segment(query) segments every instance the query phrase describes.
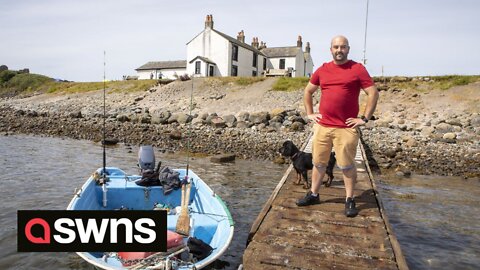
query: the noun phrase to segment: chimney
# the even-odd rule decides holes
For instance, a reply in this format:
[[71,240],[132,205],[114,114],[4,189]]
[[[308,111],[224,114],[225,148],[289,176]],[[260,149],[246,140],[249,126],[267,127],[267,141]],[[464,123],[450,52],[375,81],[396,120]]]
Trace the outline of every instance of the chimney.
[[237,40],[243,43],[245,43],[245,38],[244,31],[242,30],[238,33],[237,38]]
[[303,48],[302,47],[302,38],[299,34],[297,42],[297,47]]
[[266,43],[262,41],[261,40],[260,45],[258,49],[260,50],[266,48]]
[[305,51],[308,53],[310,53],[310,43],[308,42],[307,41]]
[[253,37],[252,41],[251,46],[258,49],[259,45],[258,41],[258,37]]
[[214,24],[213,20],[213,16],[211,14],[206,16],[205,24],[205,28],[209,28],[213,29],[213,24]]

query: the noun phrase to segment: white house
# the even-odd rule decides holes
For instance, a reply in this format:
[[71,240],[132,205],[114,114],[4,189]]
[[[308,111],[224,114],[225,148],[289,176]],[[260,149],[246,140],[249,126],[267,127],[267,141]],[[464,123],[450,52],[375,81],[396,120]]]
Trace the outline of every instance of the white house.
[[175,79],[182,75],[186,74],[186,60],[178,60],[176,61],[165,61],[149,62],[136,69],[137,73],[138,79]]
[[214,29],[214,25],[212,15],[207,15],[204,30],[198,34],[191,40],[187,44],[187,74],[197,74],[201,76],[259,76],[266,70],[263,66],[265,55],[256,47],[245,43],[245,37],[243,31],[239,33],[236,39]]
[[302,37],[298,35],[297,46],[285,47],[278,47],[264,48],[260,51],[266,55],[268,59],[267,70],[267,76],[271,68],[272,69],[278,72],[279,70],[284,72],[293,77],[308,77],[311,75],[313,68],[313,62],[310,53],[310,45],[308,41],[304,53],[302,47]]
[[[245,37],[243,29],[239,32],[236,39],[215,29],[212,15],[207,15],[204,29],[191,40],[187,44],[187,61],[150,62],[136,69],[140,79],[156,78],[171,78],[171,76],[187,74],[205,77],[212,76],[238,76],[251,77],[273,75],[280,75],[297,77],[308,76],[312,73],[313,67],[313,63],[310,53],[310,45],[308,42],[304,52],[302,46],[302,39],[299,35],[297,42],[297,46],[289,47],[277,47],[267,48],[266,43],[258,41],[258,37],[254,37],[251,44],[245,43]],[[185,63],[185,65],[180,65],[180,63]]]

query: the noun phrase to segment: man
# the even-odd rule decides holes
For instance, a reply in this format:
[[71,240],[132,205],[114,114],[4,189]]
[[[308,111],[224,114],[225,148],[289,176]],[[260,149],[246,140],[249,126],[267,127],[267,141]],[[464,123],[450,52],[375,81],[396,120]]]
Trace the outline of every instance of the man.
[[[304,104],[308,118],[316,123],[312,142],[313,156],[312,184],[311,189],[304,198],[300,199],[296,202],[298,206],[304,206],[320,203],[319,190],[326,171],[330,153],[333,147],[336,154],[338,168],[342,170],[346,192],[345,215],[349,217],[355,217],[358,213],[354,199],[354,188],[357,176],[355,161],[356,150],[359,138],[357,127],[365,125],[372,116],[376,106],[379,95],[372,79],[363,65],[348,59],[348,54],[350,49],[348,41],[344,36],[337,36],[332,39],[330,50],[334,60],[324,64],[315,71],[304,91]],[[359,96],[361,88],[368,96],[364,115],[359,117]],[[312,96],[317,90],[319,86],[321,90],[321,97],[319,105],[319,113],[314,113],[312,100]]]

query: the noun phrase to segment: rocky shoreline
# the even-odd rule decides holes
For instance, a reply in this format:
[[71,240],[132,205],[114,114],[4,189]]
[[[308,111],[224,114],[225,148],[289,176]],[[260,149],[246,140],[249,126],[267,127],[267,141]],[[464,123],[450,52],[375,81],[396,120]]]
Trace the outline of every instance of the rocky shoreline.
[[[196,95],[193,102],[197,109],[190,116],[188,110],[190,98],[187,84],[165,86],[137,94],[113,94],[109,96],[110,103],[107,107],[106,132],[107,138],[126,144],[151,144],[162,151],[174,152],[187,150],[188,142],[192,153],[213,155],[222,153],[233,154],[239,158],[270,160],[277,162],[289,162],[280,158],[278,150],[283,141],[290,140],[301,146],[309,136],[311,128],[306,123],[301,106],[302,89],[292,92],[279,92],[255,89],[256,96],[249,99],[246,92],[254,90],[221,86],[209,85],[203,95]],[[443,92],[439,94],[435,91],[411,92],[376,82],[381,92],[381,99],[375,115],[375,119],[362,128],[362,140],[367,151],[371,167],[376,173],[392,172],[401,177],[408,177],[411,173],[456,176],[467,178],[480,178],[480,115],[477,108],[479,82],[474,83],[473,96],[465,102],[450,107],[452,98]],[[40,102],[34,99],[0,99],[0,134],[32,134],[101,141],[103,121],[99,92],[85,95],[49,96]],[[456,96],[471,88],[450,91]],[[177,102],[170,102],[176,96]],[[269,87],[261,84],[261,89]],[[240,110],[246,107],[249,112]],[[223,114],[214,113],[215,109]]]
[[[291,140],[299,146],[307,140],[309,133],[300,122],[292,125],[298,129],[292,132],[289,128],[279,127],[280,131],[272,127],[274,122],[268,128],[264,122],[255,123],[250,121],[236,121],[238,127],[227,127],[222,119],[214,117],[202,121],[199,116],[197,121],[192,121],[192,125],[171,120],[163,124],[156,124],[140,119],[126,121],[121,117],[111,115],[106,120],[106,132],[108,140],[128,144],[152,144],[161,151],[171,152],[186,151],[188,142],[192,153],[207,154],[211,155],[228,153],[244,159],[276,160],[279,155],[278,150],[284,140]],[[85,118],[80,115],[69,113],[65,115],[31,111],[16,110],[9,107],[0,107],[0,131],[3,135],[16,134],[32,134],[98,141],[102,141],[103,118],[96,117],[92,118]],[[268,113],[263,113],[264,119],[270,118]]]

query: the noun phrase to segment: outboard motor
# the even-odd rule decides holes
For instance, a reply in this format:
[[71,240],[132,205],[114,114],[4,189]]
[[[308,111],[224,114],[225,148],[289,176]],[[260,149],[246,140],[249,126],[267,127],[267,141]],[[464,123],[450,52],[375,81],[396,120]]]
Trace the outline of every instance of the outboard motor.
[[157,186],[161,185],[159,178],[159,170],[162,162],[159,162],[158,166],[155,170],[155,157],[153,147],[149,145],[140,146],[138,154],[138,164],[142,178],[134,182],[142,186]]
[[141,173],[149,171],[152,172],[155,170],[155,157],[153,147],[150,145],[143,145],[145,146],[140,146],[140,148],[138,154],[138,165],[141,171]]

